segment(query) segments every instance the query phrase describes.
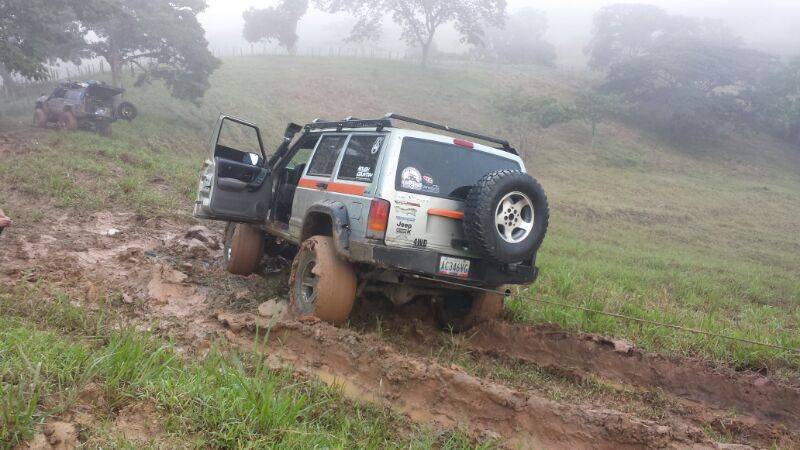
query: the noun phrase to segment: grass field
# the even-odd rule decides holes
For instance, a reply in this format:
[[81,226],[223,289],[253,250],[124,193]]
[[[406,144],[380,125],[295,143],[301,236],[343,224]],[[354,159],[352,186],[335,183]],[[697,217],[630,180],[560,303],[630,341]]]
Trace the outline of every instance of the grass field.
[[[764,137],[737,134],[723,141],[689,145],[676,145],[620,123],[602,124],[594,148],[590,148],[590,128],[579,121],[542,131],[523,152],[529,171],[541,181],[551,201],[551,227],[538,259],[543,273],[535,285],[521,290],[508,307],[514,320],[526,323],[554,322],[567,328],[629,338],[641,347],[660,352],[704,356],[739,367],[778,369],[798,373],[800,359],[789,352],[704,337],[655,326],[633,324],[605,316],[536,303],[537,298],[614,312],[795,348],[800,344],[800,151]],[[370,117],[393,111],[516,139],[527,130],[509,129],[493,106],[494,94],[511,90],[553,95],[567,102],[588,78],[579,74],[540,69],[444,66],[425,70],[403,62],[272,57],[231,58],[213,75],[212,86],[200,107],[172,100],[160,85],[130,89],[128,97],[142,112],[136,122],[115,124],[113,140],[86,133],[59,134],[30,127],[31,102],[6,105],[0,128],[21,136],[27,147],[0,161],[0,208],[6,195],[34,198],[44,206],[94,211],[115,207],[168,216],[189,214],[193,199],[196,175],[207,148],[211,126],[220,110],[260,123],[266,142],[274,148],[287,121],[304,122],[317,118]],[[20,223],[38,220],[37,209],[8,208]]]

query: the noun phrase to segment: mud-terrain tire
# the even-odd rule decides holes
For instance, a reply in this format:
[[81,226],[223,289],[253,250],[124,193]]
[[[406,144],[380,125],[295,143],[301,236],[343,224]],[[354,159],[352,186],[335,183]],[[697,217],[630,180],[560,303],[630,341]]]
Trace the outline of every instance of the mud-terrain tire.
[[47,124],[47,113],[41,108],[36,108],[33,121],[35,126],[41,128],[46,128]]
[[63,111],[59,116],[58,121],[58,125],[59,129],[69,131],[74,131],[78,129],[78,124],[77,120],[74,115],[71,111]]
[[115,114],[117,118],[122,120],[131,121],[135,119],[138,115],[138,110],[132,103],[128,102],[122,102],[117,106]]
[[526,173],[514,170],[499,170],[488,173],[471,188],[466,200],[464,222],[465,233],[470,243],[470,247],[488,259],[498,263],[520,263],[531,257],[540,246],[546,234],[549,218],[549,211],[546,195],[538,182]]
[[264,237],[262,232],[257,228],[247,224],[237,223],[232,222],[227,225],[225,233],[225,239],[223,249],[223,263],[227,271],[232,274],[246,276],[254,273],[257,269],[263,255],[263,247]]
[[98,133],[99,135],[105,137],[111,137],[112,135],[112,125],[108,123],[100,123],[97,125]]
[[303,242],[292,264],[291,274],[289,283],[290,289],[289,299],[291,311],[296,317],[313,316],[335,325],[342,325],[348,320],[355,300],[357,281],[355,271],[350,263],[342,259],[336,254],[333,239],[327,236],[313,236]]
[[497,319],[502,313],[504,295],[479,290],[478,292],[465,292],[432,298],[433,315],[441,329],[458,333],[466,331],[479,324],[488,321]]

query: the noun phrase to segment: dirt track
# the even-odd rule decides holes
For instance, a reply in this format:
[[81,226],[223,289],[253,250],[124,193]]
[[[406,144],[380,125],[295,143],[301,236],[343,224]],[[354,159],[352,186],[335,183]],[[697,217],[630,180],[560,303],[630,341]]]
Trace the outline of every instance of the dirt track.
[[[473,360],[505,368],[521,362],[559,375],[562,383],[573,382],[578,390],[587,376],[599,379],[611,386],[612,396],[587,397],[577,401],[552,399],[536,385],[477,375],[430,352],[452,337],[435,330],[425,314],[415,314],[415,307],[393,308],[392,317],[380,333],[366,326],[362,332],[311,321],[298,322],[276,312],[280,307],[258,309],[266,284],[280,287],[282,274],[244,278],[227,275],[218,268],[221,230],[121,213],[104,213],[86,217],[68,215],[41,220],[42,226],[17,227],[2,236],[0,258],[0,283],[22,283],[31,270],[46,278],[82,287],[91,302],[99,290],[113,290],[132,306],[129,320],[136,325],[159,321],[161,332],[177,339],[187,350],[202,353],[218,335],[245,349],[254,346],[256,329],[270,329],[269,342],[256,348],[273,364],[341,386],[348,397],[384,405],[417,421],[448,428],[460,427],[478,439],[494,439],[511,448],[736,448],[733,443],[762,447],[775,443],[785,448],[800,447],[800,388],[787,382],[756,374],[736,372],[699,361],[644,353],[623,343],[592,335],[571,334],[551,327],[526,327],[503,323],[487,324],[458,341]],[[651,396],[666,396],[654,417],[643,417],[627,402],[646,404]],[[361,301],[359,315],[371,317],[374,302]],[[632,400],[614,400],[616,392],[636,392]],[[718,436],[727,436],[728,445],[715,442]]]

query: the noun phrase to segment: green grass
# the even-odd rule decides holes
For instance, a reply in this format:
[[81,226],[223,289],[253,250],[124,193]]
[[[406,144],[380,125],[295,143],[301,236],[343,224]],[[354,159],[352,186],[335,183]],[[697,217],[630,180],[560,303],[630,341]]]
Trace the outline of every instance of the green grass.
[[[800,150],[760,136],[732,136],[724,141],[689,145],[672,143],[619,123],[601,124],[594,148],[590,148],[590,129],[582,122],[559,125],[532,137],[527,129],[510,128],[492,105],[495,94],[509,90],[551,95],[568,102],[592,78],[578,74],[522,67],[502,68],[478,65],[424,69],[398,61],[276,57],[229,58],[212,77],[212,85],[200,108],[171,99],[161,85],[130,89],[128,97],[142,112],[135,122],[115,124],[113,140],[86,133],[59,134],[34,130],[29,124],[29,112],[15,103],[0,124],[3,129],[17,127],[30,149],[0,161],[0,192],[10,196],[9,186],[57,207],[71,207],[92,211],[119,208],[160,215],[187,215],[192,207],[197,172],[206,154],[211,127],[220,110],[260,123],[266,144],[274,149],[287,122],[303,123],[314,118],[369,117],[395,111],[504,136],[527,145],[521,150],[529,169],[543,184],[551,203],[551,226],[538,260],[543,272],[537,284],[522,290],[509,306],[514,319],[524,323],[554,322],[567,328],[627,337],[648,350],[704,356],[740,367],[780,369],[798,373],[800,360],[791,353],[693,335],[661,327],[641,326],[598,315],[532,302],[537,298],[579,305],[791,347],[800,347],[800,174]],[[15,205],[10,212],[31,221],[35,213]]]
[[[153,335],[122,328],[108,315],[89,313],[71,304],[76,298],[45,283],[32,286],[0,289],[0,447],[19,445],[31,438],[38,424],[75,407],[80,392],[91,382],[100,387],[105,407],[95,411],[98,420],[107,421],[125,406],[141,401],[153,402],[169,443],[151,441],[151,445],[172,447],[177,441],[186,447],[209,448],[428,448],[432,446],[462,448],[471,446],[469,439],[459,432],[441,433],[417,427],[382,408],[350,402],[336,389],[296,376],[292,372],[268,369],[261,355],[230,352],[214,346],[205,358],[182,356],[170,343]],[[97,447],[136,448],[141,444],[129,442],[111,427],[98,427],[82,437]]]

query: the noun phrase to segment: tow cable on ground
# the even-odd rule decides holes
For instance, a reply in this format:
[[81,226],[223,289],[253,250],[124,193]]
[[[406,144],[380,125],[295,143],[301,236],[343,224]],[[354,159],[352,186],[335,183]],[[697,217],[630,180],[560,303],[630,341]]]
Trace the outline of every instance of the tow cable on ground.
[[580,306],[540,299],[532,299],[532,301],[561,307],[577,309],[583,311],[612,317],[625,320],[652,325],[665,327],[691,333],[698,334],[751,344],[789,352],[794,354],[800,357],[800,348],[795,349],[778,345],[761,342],[732,336],[724,335],[702,330],[691,328],[634,317],[621,314],[597,310]]
[[[680,331],[746,343],[788,352],[796,356],[800,356],[800,348],[793,349],[788,347],[740,338],[682,326],[629,316],[621,314],[608,312],[571,304],[563,303],[540,299],[532,299],[532,301],[561,307],[577,309],[583,311],[635,322],[640,323],[675,329]],[[470,289],[492,293],[508,297],[512,295],[510,290],[500,291],[501,290],[490,289],[444,280],[431,278],[419,275],[413,275],[414,278],[423,279]]]

